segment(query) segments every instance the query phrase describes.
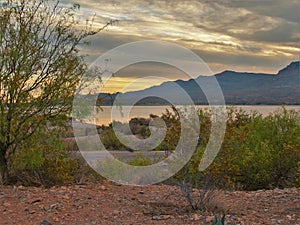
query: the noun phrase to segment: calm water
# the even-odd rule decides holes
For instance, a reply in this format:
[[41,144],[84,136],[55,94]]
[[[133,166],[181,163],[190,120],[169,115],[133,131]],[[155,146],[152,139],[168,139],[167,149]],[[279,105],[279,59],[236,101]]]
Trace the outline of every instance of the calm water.
[[[112,122],[112,120],[123,122],[128,122],[131,118],[136,117],[141,117],[148,118],[150,114],[158,115],[159,116],[166,111],[167,106],[134,106],[131,110],[131,106],[124,106],[120,109],[117,109],[113,111],[111,106],[103,106],[103,111],[98,114],[95,122],[99,125],[107,125]],[[241,108],[247,112],[256,111],[264,115],[268,115],[269,113],[273,112],[282,108],[282,106],[278,106],[260,105],[247,106],[241,105],[243,106],[233,106],[239,108]],[[293,109],[300,112],[300,106],[285,106],[285,108],[289,110]],[[196,106],[199,108],[208,108],[208,106]]]

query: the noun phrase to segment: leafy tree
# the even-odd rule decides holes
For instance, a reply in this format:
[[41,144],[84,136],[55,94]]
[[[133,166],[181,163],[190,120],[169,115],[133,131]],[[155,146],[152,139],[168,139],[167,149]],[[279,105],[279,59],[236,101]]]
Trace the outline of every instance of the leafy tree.
[[40,127],[48,122],[53,123],[59,121],[69,115],[72,104],[72,97],[81,78],[87,71],[87,67],[82,57],[78,55],[78,48],[85,38],[99,32],[113,22],[112,21],[99,29],[93,29],[93,22],[88,22],[84,28],[77,22],[75,12],[80,8],[77,3],[70,8],[61,7],[59,3],[48,0],[8,0],[0,6],[0,163],[1,177],[0,182],[6,182],[9,175],[9,165],[13,156],[21,143],[33,135]]

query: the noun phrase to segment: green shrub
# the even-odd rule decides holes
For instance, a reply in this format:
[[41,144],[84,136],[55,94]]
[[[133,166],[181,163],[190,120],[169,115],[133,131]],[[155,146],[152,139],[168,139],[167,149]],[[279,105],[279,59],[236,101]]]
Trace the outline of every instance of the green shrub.
[[198,166],[207,143],[210,133],[210,113],[207,111],[199,110],[200,130],[200,135],[197,149],[188,164],[173,177],[185,183],[189,182],[192,187],[201,187],[207,176],[210,177],[212,184],[219,188],[232,189],[254,190],[261,189],[281,188],[299,186],[300,180],[299,176],[300,174],[299,164],[300,160],[300,134],[299,113],[291,110],[282,109],[265,117],[255,112],[247,113],[240,109],[228,108],[228,117],[225,136],[220,150],[217,156],[211,165],[202,174],[198,170]]
[[127,147],[122,144],[115,134],[114,130],[111,128],[109,129],[105,129],[100,135],[101,142],[102,142],[106,149],[111,150],[130,150]]
[[132,134],[139,136],[141,138],[146,138],[150,136],[149,123],[150,119],[140,118],[132,118],[129,122],[129,126],[131,130]]
[[220,188],[231,189],[236,189],[240,186],[239,181],[241,168],[239,163],[243,156],[243,148],[241,148],[242,143],[244,142],[247,136],[248,130],[248,124],[251,119],[247,113],[240,109],[233,108],[229,108],[226,126],[226,130],[223,142],[220,150],[217,156],[212,163],[205,172],[206,174],[210,174],[215,185]]
[[40,185],[49,186],[59,184],[70,183],[74,181],[74,175],[79,167],[78,160],[73,158],[70,158],[65,146],[58,137],[59,136],[56,130],[52,130],[40,129],[38,132],[19,146],[10,167],[10,173],[12,178],[12,182],[17,182],[26,185]]
[[[146,166],[154,164],[156,162],[155,158],[154,160],[152,160],[148,157],[141,153],[140,153],[136,155],[127,161],[126,163],[134,166]],[[159,161],[158,159],[157,161]]]
[[265,118],[259,117],[253,120],[249,124],[249,131],[245,140],[241,145],[241,149],[243,150],[243,156],[240,161],[242,182],[246,189],[255,190],[253,189],[271,188],[280,187],[278,188],[290,187],[294,185],[296,181],[297,166],[300,159],[300,127],[298,123],[299,119],[299,115],[294,111],[288,111],[284,109],[269,115]]
[[73,176],[74,183],[81,184],[88,182],[92,182],[96,181],[103,180],[103,177],[87,164],[87,163],[83,157],[79,157],[81,158],[78,158],[78,164],[79,166]]
[[296,178],[295,187],[300,187],[300,160],[298,163],[298,167],[296,175]]

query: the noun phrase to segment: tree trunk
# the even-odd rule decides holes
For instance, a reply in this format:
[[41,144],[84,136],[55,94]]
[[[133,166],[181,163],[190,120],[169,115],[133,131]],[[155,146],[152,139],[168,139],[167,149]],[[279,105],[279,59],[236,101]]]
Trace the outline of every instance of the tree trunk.
[[0,184],[5,184],[7,182],[8,176],[8,163],[6,157],[5,157],[7,149],[6,149],[4,144],[0,142]]

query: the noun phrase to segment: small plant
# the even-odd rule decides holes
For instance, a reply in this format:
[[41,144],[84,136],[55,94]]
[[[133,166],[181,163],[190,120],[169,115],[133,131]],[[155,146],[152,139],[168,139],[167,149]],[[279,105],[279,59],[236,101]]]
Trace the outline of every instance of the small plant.
[[215,213],[214,218],[212,225],[226,225],[227,224],[225,220],[225,214],[223,215],[221,219],[218,219],[216,215]]
[[21,143],[11,163],[10,170],[10,183],[18,183],[26,186],[33,185],[41,186],[42,185],[47,187],[53,185],[70,183],[74,182],[74,175],[78,170],[79,167],[78,160],[74,158],[70,158],[68,153],[66,147],[58,137],[58,132],[55,130],[48,130],[47,128],[43,127],[36,132],[32,137]]
[[129,164],[135,166],[147,166],[153,164],[152,160],[148,157],[147,156],[142,154],[143,153],[140,153],[138,154],[126,162]]

